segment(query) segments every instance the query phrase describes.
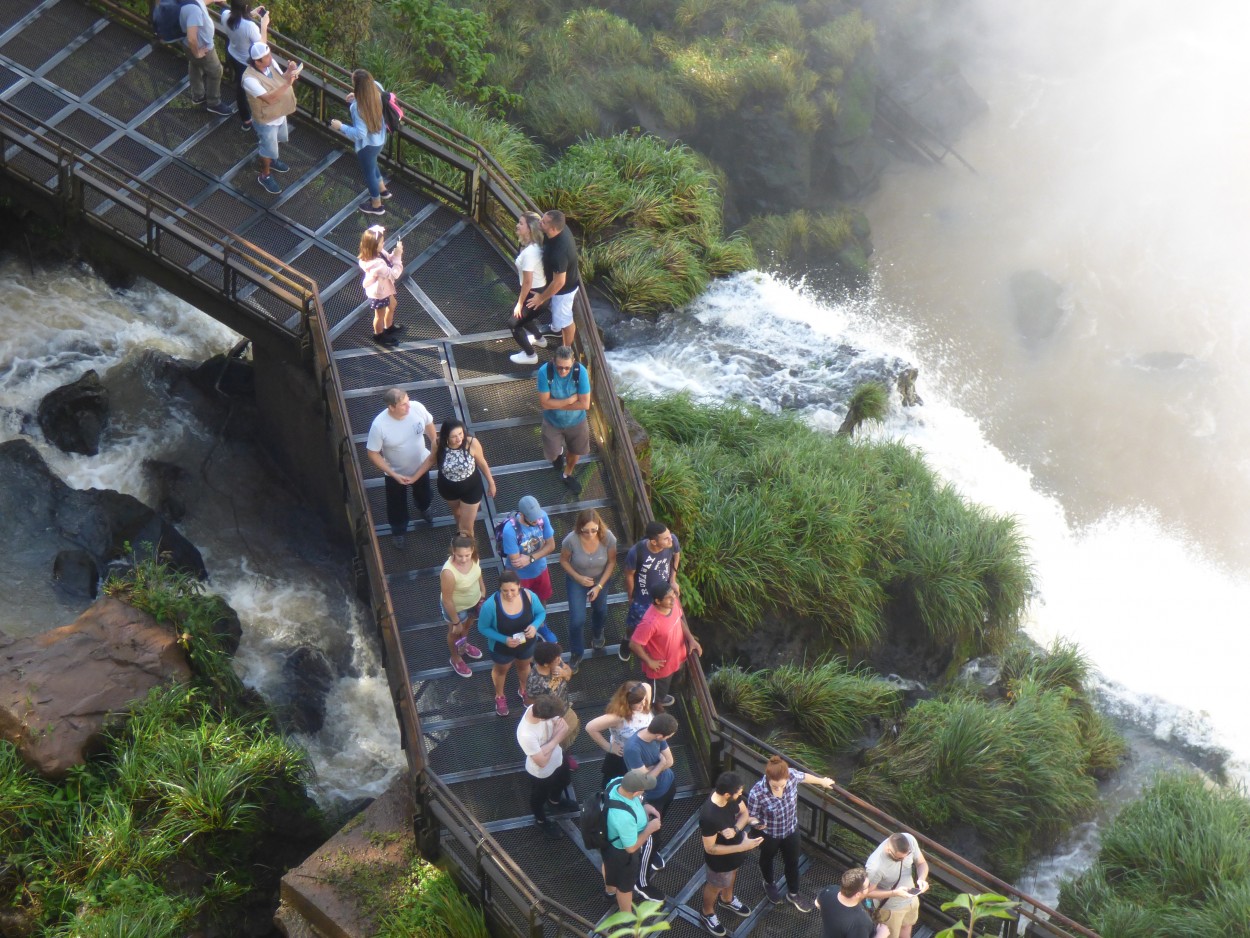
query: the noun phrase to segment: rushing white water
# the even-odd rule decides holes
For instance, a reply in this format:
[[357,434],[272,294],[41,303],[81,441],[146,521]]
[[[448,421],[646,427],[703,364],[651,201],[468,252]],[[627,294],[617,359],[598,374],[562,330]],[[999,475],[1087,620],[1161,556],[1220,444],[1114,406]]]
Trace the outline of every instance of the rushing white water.
[[[297,738],[310,754],[316,771],[311,792],[330,808],[381,793],[403,763],[388,687],[358,603],[348,592],[344,558],[326,545],[312,509],[289,496],[248,445],[222,441],[221,427],[146,373],[134,356],[147,348],[194,361],[228,350],[240,337],[182,301],[145,283],[125,292],[114,291],[86,268],[31,269],[10,259],[0,269],[0,441],[28,434],[53,469],[75,488],[112,488],[152,503],[143,460],[158,459],[178,464],[193,476],[195,499],[179,529],[200,549],[210,573],[209,585],[239,613],[244,633],[235,663],[246,684],[279,699],[284,692],[282,664],[296,647],[314,648],[333,663],[337,676],[326,701],[326,724],[320,732]],[[95,368],[102,376],[119,364],[134,371],[112,384],[110,421],[97,456],[68,455],[45,443],[32,416],[44,394]],[[79,611],[43,585],[17,596],[6,595],[0,630],[22,635],[73,620]]]

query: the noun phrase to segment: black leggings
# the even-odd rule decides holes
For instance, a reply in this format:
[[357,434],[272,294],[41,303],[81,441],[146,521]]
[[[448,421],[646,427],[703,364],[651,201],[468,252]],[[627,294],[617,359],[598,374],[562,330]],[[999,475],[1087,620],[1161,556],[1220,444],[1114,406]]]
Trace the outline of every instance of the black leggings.
[[775,884],[773,864],[779,850],[783,855],[787,889],[788,893],[797,893],[799,889],[799,863],[801,840],[800,832],[796,830],[782,839],[765,835],[760,848],[759,863],[765,883]]
[[561,765],[549,776],[545,778],[530,777],[531,788],[530,797],[530,808],[536,819],[540,821],[546,821],[546,808],[549,801],[559,800],[563,795],[564,789],[571,783],[571,774],[566,761],[562,761]]
[[[535,322],[542,313],[546,312],[549,308],[548,304],[544,304],[536,309],[530,310],[523,302],[521,315],[519,319],[509,316],[510,327],[515,340],[522,350],[528,354],[534,354],[533,341],[541,337],[541,333]],[[535,290],[526,295],[526,302],[535,294]]]
[[236,94],[236,100],[240,119],[244,122],[251,120],[251,112],[247,95],[243,87],[243,79],[244,73],[248,66],[242,65],[235,60],[231,56],[227,55],[233,71]]

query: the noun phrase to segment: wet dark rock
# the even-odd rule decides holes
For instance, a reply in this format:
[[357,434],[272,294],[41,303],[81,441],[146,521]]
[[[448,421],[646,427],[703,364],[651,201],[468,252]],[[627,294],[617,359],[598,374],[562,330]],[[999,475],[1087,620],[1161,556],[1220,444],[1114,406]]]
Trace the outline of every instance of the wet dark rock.
[[221,354],[212,357],[195,368],[190,375],[190,379],[195,386],[205,394],[214,395],[222,394],[228,397],[255,398],[255,373],[251,363],[234,356]]
[[758,214],[782,212],[811,207],[813,156],[813,134],[797,130],[782,107],[770,106],[743,107],[732,121],[719,121],[713,126],[701,128],[695,146],[726,172],[733,193],[732,208],[736,216],[728,219],[732,225]]
[[38,421],[46,439],[64,452],[93,456],[99,453],[99,440],[108,420],[109,396],[95,370],[90,370],[75,382],[56,389],[44,397],[38,408]]
[[58,591],[73,599],[94,599],[97,595],[100,578],[99,569],[91,555],[82,549],[71,549],[58,552],[53,563],[52,579]]
[[78,549],[90,557],[97,570],[108,570],[110,563],[132,552],[140,557],[150,556],[154,549],[177,569],[201,578],[207,574],[199,551],[156,512],[133,497],[110,490],[74,490],[53,474],[31,442],[21,439],[0,444],[0,524],[0,543],[7,544],[9,566],[38,570],[38,577],[46,577],[56,555],[63,550]]
[[902,405],[908,407],[922,405],[923,401],[915,387],[918,376],[918,369],[913,367],[906,369],[897,375],[896,386],[899,392]]
[[959,670],[959,681],[986,699],[1002,698],[1006,696],[1006,687],[1003,677],[1003,662],[998,656],[984,656],[967,661]]
[[326,699],[336,680],[335,670],[329,658],[320,649],[304,646],[296,649],[289,655],[283,665],[284,691],[285,702],[279,708],[284,723],[290,731],[300,733],[316,733],[323,727],[326,715]]
[[144,473],[152,488],[157,509],[164,517],[174,522],[179,522],[185,518],[190,474],[179,465],[159,460],[148,459],[143,462]]
[[1061,325],[1066,312],[1061,303],[1063,288],[1057,281],[1040,271],[1030,270],[1014,273],[1010,279],[1010,290],[1017,328],[1020,334],[1028,343],[1035,344],[1051,338]]

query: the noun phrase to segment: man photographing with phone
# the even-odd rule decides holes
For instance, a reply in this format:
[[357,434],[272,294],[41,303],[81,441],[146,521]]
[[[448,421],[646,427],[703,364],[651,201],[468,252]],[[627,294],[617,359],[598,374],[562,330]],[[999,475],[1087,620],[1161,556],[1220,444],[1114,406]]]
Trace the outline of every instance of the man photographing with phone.
[[297,104],[293,86],[303,66],[296,60],[289,61],[285,69],[275,63],[270,48],[265,42],[255,42],[250,49],[251,66],[244,72],[243,85],[252,113],[253,123],[259,142],[258,150],[261,166],[258,182],[269,194],[278,194],[283,190],[272,177],[271,172],[286,173],[291,168],[279,158],[279,146],[289,139],[287,116],[295,111]]
[[919,896],[929,888],[927,879],[929,867],[915,837],[908,833],[894,833],[877,847],[868,859],[866,865],[869,887],[866,897],[877,901],[885,914],[881,922],[887,927],[889,938],[911,938],[913,927],[918,920]]

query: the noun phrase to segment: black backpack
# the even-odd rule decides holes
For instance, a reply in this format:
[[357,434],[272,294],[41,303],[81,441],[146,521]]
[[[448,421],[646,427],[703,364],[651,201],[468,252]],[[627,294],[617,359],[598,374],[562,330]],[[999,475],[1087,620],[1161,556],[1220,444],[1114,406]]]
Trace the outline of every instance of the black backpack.
[[503,541],[503,536],[506,526],[510,523],[515,526],[518,543],[518,550],[521,546],[522,529],[517,512],[513,512],[495,524],[494,531],[499,557],[506,560],[508,555],[505,551]]
[[[574,382],[575,388],[580,379],[581,369],[581,363],[575,360],[572,368],[570,372],[570,376]],[[550,386],[555,380],[556,374],[553,362],[550,361],[545,364],[547,380]]]
[[608,798],[607,791],[620,783],[622,779],[618,778],[611,781],[605,790],[592,795],[584,806],[580,819],[580,829],[584,845],[588,848],[602,851],[609,846],[607,825],[608,811],[613,808],[630,811],[632,817],[633,813],[629,803],[617,798]]
[[196,0],[160,0],[152,10],[152,24],[155,35],[162,42],[170,43],[182,40],[186,35],[181,25],[180,16],[183,7],[196,2]]

